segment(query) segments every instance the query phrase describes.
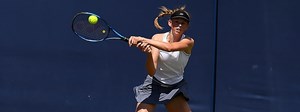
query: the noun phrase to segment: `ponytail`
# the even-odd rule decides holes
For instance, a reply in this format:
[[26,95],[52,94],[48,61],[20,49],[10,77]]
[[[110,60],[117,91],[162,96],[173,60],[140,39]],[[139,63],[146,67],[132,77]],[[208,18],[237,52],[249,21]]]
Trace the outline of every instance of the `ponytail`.
[[165,6],[162,6],[159,8],[161,11],[158,16],[154,19],[154,25],[157,29],[161,30],[164,28],[159,24],[158,20],[160,17],[164,17],[166,15],[171,15],[175,12],[180,10],[185,11],[185,6],[183,6],[179,8],[173,10],[171,9],[166,8]]

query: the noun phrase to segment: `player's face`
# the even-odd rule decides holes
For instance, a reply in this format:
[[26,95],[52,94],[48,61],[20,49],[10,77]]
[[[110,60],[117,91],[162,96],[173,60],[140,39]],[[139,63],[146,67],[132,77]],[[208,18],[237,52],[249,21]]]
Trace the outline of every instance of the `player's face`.
[[188,28],[189,24],[186,20],[182,19],[171,19],[173,20],[169,20],[169,25],[174,33],[179,34],[183,34]]

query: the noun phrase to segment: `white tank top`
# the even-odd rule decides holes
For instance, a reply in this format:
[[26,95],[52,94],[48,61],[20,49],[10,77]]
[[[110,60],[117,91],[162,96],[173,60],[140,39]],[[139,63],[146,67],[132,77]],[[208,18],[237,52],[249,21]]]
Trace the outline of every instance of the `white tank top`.
[[[184,70],[186,66],[190,56],[190,54],[188,54],[183,51],[179,51],[169,52],[161,50],[160,49],[159,57],[158,59],[156,73],[155,71],[154,77],[164,84],[174,84],[180,82],[183,78],[183,76]],[[167,42],[167,37],[169,33],[170,32],[168,32],[164,34],[163,41],[166,42]],[[185,36],[184,34],[181,38],[181,39],[185,38]]]

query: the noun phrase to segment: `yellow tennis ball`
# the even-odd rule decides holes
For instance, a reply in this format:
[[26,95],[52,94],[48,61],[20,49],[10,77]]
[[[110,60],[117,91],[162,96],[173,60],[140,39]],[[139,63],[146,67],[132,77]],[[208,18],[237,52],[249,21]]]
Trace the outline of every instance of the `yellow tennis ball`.
[[102,30],[102,33],[105,34],[106,32],[106,30]]
[[97,16],[93,15],[92,15],[90,16],[89,16],[88,20],[90,24],[95,24],[99,21],[98,20]]

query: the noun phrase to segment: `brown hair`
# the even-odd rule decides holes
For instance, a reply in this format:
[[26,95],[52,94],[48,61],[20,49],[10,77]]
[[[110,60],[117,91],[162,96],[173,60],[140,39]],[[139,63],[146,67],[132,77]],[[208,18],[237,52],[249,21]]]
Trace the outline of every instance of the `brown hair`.
[[185,6],[180,6],[182,7],[178,8],[171,10],[173,9],[168,9],[167,7],[163,6],[162,6],[158,9],[161,9],[161,11],[158,16],[154,19],[154,25],[157,29],[161,30],[164,28],[158,23],[158,19],[161,17],[164,17],[166,15],[172,15],[174,12],[179,11],[184,11],[188,16],[188,12],[185,11]]

